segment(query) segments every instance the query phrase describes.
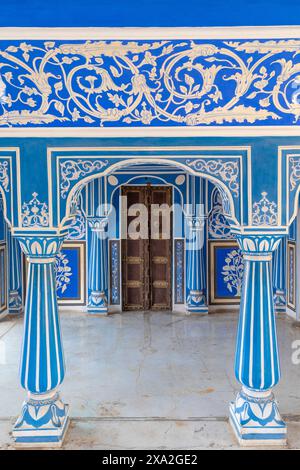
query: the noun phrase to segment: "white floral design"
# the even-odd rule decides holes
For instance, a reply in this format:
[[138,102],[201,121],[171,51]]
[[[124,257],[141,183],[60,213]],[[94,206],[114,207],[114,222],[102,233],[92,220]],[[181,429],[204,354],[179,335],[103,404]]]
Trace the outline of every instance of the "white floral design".
[[22,220],[22,227],[47,227],[49,224],[49,220],[48,205],[44,202],[40,202],[38,198],[38,193],[32,193],[33,198],[28,202],[24,202],[22,205],[22,212],[21,216]]
[[299,101],[299,67],[297,55],[300,43],[299,39],[260,41],[185,40],[122,41],[118,40],[58,41],[13,41],[10,45],[5,41],[0,42],[1,73],[0,94],[0,126],[24,126],[28,125],[63,126],[103,126],[107,123],[118,125],[162,125],[166,123],[190,126],[230,123],[237,125],[257,124],[261,121],[276,124],[297,123],[300,115]]
[[56,277],[56,283],[57,293],[63,294],[66,290],[71,281],[72,273],[71,267],[67,265],[69,265],[69,261],[66,255],[66,254],[60,252],[56,257],[55,267]]
[[261,192],[262,198],[257,202],[253,203],[253,225],[268,225],[272,226],[277,225],[277,205],[274,201],[270,201],[267,197],[268,193],[266,192]]
[[221,273],[224,281],[229,292],[234,293],[234,296],[241,296],[242,281],[243,277],[244,265],[243,257],[239,249],[234,249],[227,253],[225,260],[225,264],[222,269]]

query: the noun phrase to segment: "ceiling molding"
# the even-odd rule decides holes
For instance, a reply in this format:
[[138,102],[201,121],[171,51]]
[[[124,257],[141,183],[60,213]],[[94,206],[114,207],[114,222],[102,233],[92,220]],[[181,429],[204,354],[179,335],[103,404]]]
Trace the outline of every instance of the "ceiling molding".
[[291,136],[300,137],[300,125],[293,126],[224,126],[196,127],[192,126],[188,127],[173,126],[157,127],[128,127],[72,128],[62,128],[58,127],[46,128],[0,128],[0,138],[5,138],[9,137],[14,138],[19,137],[23,138],[30,137],[38,137],[57,138],[61,137],[82,138],[101,138],[110,137],[114,138],[139,137],[231,137],[268,137]]
[[174,39],[256,39],[277,39],[300,38],[300,26],[255,26],[227,27],[131,27],[105,28],[54,28],[0,27],[0,36],[1,40],[27,39],[46,40],[52,39],[61,40],[75,40],[90,39],[94,40],[143,39]]

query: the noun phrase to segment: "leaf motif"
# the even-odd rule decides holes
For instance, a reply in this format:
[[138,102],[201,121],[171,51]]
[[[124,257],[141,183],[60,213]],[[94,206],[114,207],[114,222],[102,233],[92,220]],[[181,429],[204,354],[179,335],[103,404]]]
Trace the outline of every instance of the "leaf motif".
[[91,123],[96,122],[89,116],[88,115],[84,116],[84,122]]
[[60,82],[56,82],[54,85],[55,90],[57,91],[61,91],[63,88],[63,84],[61,80]]
[[30,57],[28,53],[26,52],[25,51],[22,55],[25,61],[28,62]]
[[111,65],[110,70],[111,72],[114,77],[119,77],[120,75],[116,67],[112,66]]
[[57,111],[62,115],[64,115],[64,113],[65,107],[63,103],[59,101],[55,101],[54,106]]
[[18,48],[14,46],[8,46],[6,50],[10,52],[17,52],[18,50]]

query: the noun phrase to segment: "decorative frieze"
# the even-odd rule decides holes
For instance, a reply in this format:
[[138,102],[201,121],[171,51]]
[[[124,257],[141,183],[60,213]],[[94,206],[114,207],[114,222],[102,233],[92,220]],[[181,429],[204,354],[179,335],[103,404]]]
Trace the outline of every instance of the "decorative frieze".
[[34,40],[9,43],[0,41],[1,77],[0,126],[24,126],[97,127],[106,125],[127,126],[148,126],[177,125],[186,126],[231,125],[290,125],[297,122],[299,115],[299,88],[297,55],[300,44],[299,39],[280,40],[276,39],[268,41],[252,40],[146,40],[132,41],[109,40],[91,41]]

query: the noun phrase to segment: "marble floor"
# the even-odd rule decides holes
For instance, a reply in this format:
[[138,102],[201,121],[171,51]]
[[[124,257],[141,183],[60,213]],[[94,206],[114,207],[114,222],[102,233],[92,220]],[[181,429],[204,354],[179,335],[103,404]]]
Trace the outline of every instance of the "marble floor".
[[[65,440],[64,448],[96,449],[171,448],[236,448],[236,442],[227,421],[229,403],[240,388],[234,377],[233,368],[237,314],[224,313],[205,316],[184,316],[166,312],[114,314],[107,317],[92,316],[79,312],[66,311],[61,313],[61,318],[67,373],[61,392],[64,402],[69,403],[72,423]],[[22,318],[6,317],[0,324],[0,448],[13,448],[10,433],[12,423],[20,411],[25,392],[21,388],[18,381],[18,366],[22,337]],[[291,319],[280,315],[277,322],[282,371],[282,379],[275,391],[281,411],[288,423],[290,448],[300,447],[300,366],[292,363],[292,342],[300,339],[300,328]]]

